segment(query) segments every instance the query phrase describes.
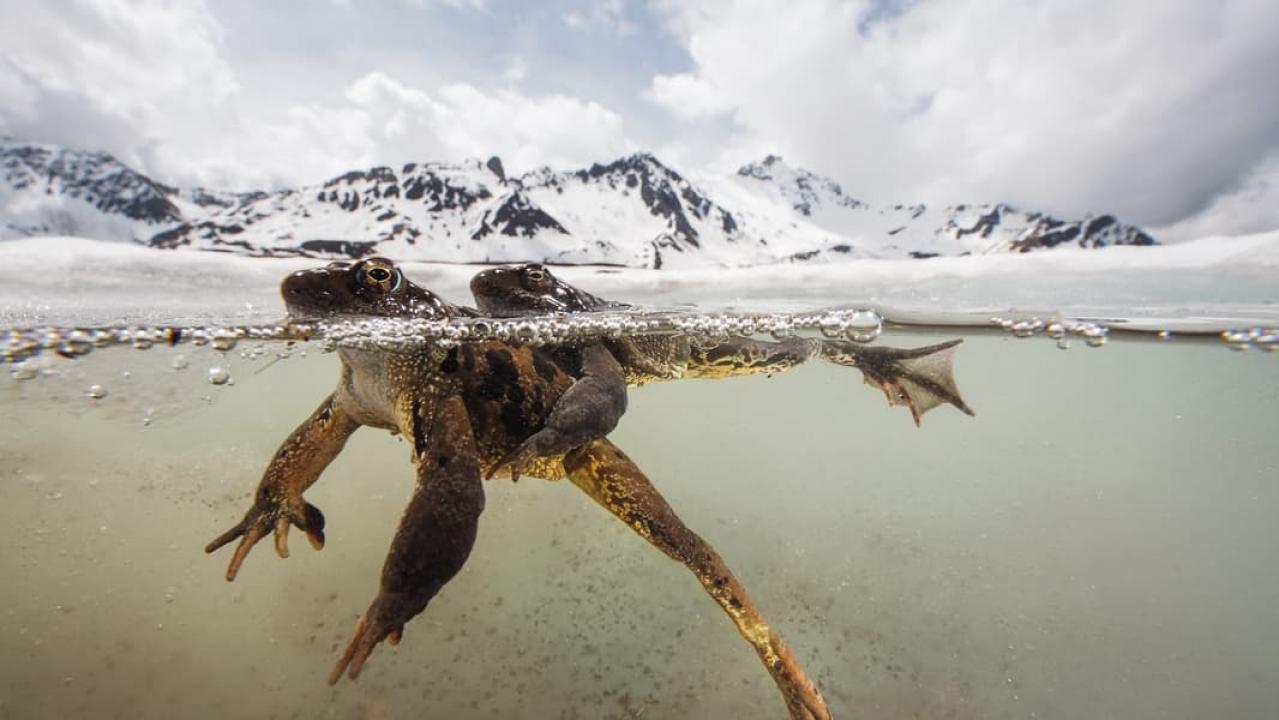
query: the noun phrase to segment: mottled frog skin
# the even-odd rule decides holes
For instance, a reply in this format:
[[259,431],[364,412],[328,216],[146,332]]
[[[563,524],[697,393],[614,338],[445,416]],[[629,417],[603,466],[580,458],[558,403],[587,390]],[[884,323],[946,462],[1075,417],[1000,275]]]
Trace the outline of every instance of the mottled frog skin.
[[[890,405],[908,407],[917,426],[925,412],[947,403],[969,415],[974,414],[961,397],[952,375],[952,354],[960,339],[914,349],[868,346],[839,340],[791,339],[771,342],[742,338],[716,340],[679,335],[652,335],[599,340],[560,347],[571,367],[573,354],[603,344],[621,365],[630,385],[641,385],[650,381],[683,378],[720,378],[786,371],[816,357],[861,370],[866,383],[884,391]],[[554,276],[549,269],[538,263],[493,268],[477,274],[469,285],[479,309],[488,316],[501,317],[568,312],[597,312],[630,308],[624,303],[601,299]]]
[[[433,345],[411,353],[340,348],[341,372],[337,388],[283,443],[268,464],[244,519],[206,545],[209,553],[238,540],[225,577],[233,581],[253,546],[272,533],[277,554],[287,558],[289,528],[297,526],[317,550],[324,545],[324,516],[302,497],[361,425],[395,431],[409,439],[418,482],[389,549],[375,597],[357,623],[351,640],[329,675],[333,685],[345,674],[354,680],[380,641],[399,642],[405,627],[462,567],[474,544],[484,503],[483,475],[509,472],[503,467],[520,448],[534,444],[522,468],[527,475],[551,479],[564,477],[661,551],[687,567],[750,643],[779,688],[791,719],[816,720],[830,718],[819,690],[713,548],[683,523],[638,466],[606,438],[625,409],[625,376],[615,358],[601,346],[581,353],[577,367],[566,368],[556,350],[490,340],[449,348]],[[291,316],[308,319],[333,315],[442,318],[472,314],[409,282],[391,261],[375,257],[355,264],[338,263],[289,275],[280,287]]]

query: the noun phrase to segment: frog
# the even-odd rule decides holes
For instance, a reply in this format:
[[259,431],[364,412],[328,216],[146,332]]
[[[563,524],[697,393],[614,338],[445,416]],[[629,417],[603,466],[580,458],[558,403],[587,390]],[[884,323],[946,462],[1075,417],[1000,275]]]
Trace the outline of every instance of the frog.
[[[209,554],[237,542],[227,566],[226,579],[234,582],[251,550],[269,535],[280,558],[288,558],[290,529],[299,529],[317,551],[325,547],[325,515],[303,497],[358,429],[365,426],[400,434],[406,439],[417,482],[389,548],[373,599],[357,621],[351,638],[328,675],[329,684],[358,679],[379,643],[399,644],[410,621],[423,612],[469,559],[485,503],[484,476],[510,476],[508,457],[530,439],[551,431],[522,469],[526,475],[549,480],[565,478],[668,557],[685,566],[753,648],[777,686],[791,720],[829,720],[830,713],[820,690],[716,550],[683,522],[641,468],[607,437],[625,410],[625,373],[604,346],[579,352],[578,365],[566,367],[556,349],[499,340],[460,343],[428,342],[407,351],[338,345],[340,369],[337,387],[283,442],[268,463],[244,518],[204,546]],[[418,318],[447,320],[476,314],[410,281],[392,260],[374,257],[294,272],[281,281],[281,294],[291,319],[303,323],[338,318]]]
[[[684,335],[642,335],[586,341],[576,347],[591,350],[602,343],[623,367],[629,384],[640,385],[655,381],[686,378],[715,379],[782,372],[817,358],[861,370],[865,383],[884,392],[890,407],[904,406],[909,410],[917,427],[928,411],[947,403],[971,417],[975,414],[963,399],[953,377],[952,357],[962,338],[917,348],[893,348],[832,339],[789,338],[778,341],[764,341],[747,338],[714,339]],[[489,268],[474,275],[469,286],[479,311],[494,318],[561,313],[627,311],[632,305],[598,297],[559,278],[541,262]],[[579,351],[570,346],[559,351],[571,353]]]

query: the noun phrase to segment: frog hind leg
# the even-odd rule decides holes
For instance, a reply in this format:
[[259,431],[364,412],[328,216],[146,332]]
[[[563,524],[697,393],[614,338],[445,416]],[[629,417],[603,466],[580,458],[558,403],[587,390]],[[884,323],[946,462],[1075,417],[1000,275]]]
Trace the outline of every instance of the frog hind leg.
[[696,340],[692,342],[689,362],[685,377],[711,379],[782,372],[802,364],[816,355],[819,349],[818,341],[796,338],[774,342],[740,338],[718,341]]
[[862,371],[867,384],[877,387],[885,393],[890,406],[904,405],[909,409],[917,427],[924,413],[943,404],[950,404],[971,417],[975,414],[962,398],[953,375],[953,355],[962,338],[918,348],[867,347],[852,342],[822,341],[822,356],[828,361],[857,368]]
[[707,592],[729,616],[745,639],[752,645],[780,689],[792,720],[829,720],[829,712],[820,693],[781,638],[767,623],[742,586],[712,547],[684,524],[638,467],[607,439],[601,439],[567,454],[564,459],[564,466],[572,482],[657,548],[692,571]]
[[414,435],[417,448],[417,485],[397,530],[383,568],[378,595],[358,621],[351,640],[329,676],[329,684],[336,684],[344,673],[356,679],[369,655],[382,640],[398,643],[406,622],[424,610],[429,602],[463,566],[475,542],[479,518],[485,503],[476,446],[464,403],[458,395],[434,399],[425,419],[415,424]]
[[490,468],[488,478],[509,466],[512,479],[517,480],[533,459],[559,456],[571,449],[605,436],[615,428],[627,406],[626,378],[622,367],[605,346],[597,343],[582,348],[581,374],[555,403],[542,427]]

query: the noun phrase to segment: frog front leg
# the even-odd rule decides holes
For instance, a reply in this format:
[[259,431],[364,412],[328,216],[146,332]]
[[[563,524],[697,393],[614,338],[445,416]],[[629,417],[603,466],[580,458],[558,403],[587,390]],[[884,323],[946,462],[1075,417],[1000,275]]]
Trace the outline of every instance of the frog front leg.
[[692,340],[687,371],[683,377],[713,379],[759,374],[771,374],[784,371],[802,364],[816,355],[819,350],[819,341],[795,338],[774,342],[740,338],[721,341]]
[[329,684],[337,683],[345,672],[354,680],[378,643],[385,639],[396,645],[402,635],[405,623],[424,610],[431,599],[461,569],[475,542],[479,518],[485,503],[476,446],[465,406],[459,395],[433,399],[425,412],[426,417],[414,422],[413,433],[416,450],[417,485],[395,535],[381,574],[379,593],[357,623],[353,637],[329,676]]
[[622,367],[607,348],[598,343],[582,347],[581,374],[555,403],[543,427],[529,437],[491,468],[489,478],[509,464],[512,479],[517,480],[533,458],[557,456],[597,438],[602,438],[614,429],[627,407],[626,380]]
[[234,580],[247,554],[266,535],[274,530],[276,550],[280,557],[288,557],[287,536],[291,525],[295,525],[305,533],[312,546],[319,550],[324,544],[324,518],[319,509],[305,501],[302,495],[319,477],[322,472],[341,451],[350,436],[360,425],[344,411],[331,394],[311,416],[289,435],[271,460],[257,488],[253,505],[240,522],[205,546],[206,553],[211,553],[238,538],[240,542],[230,560],[226,575],[228,581]]
[[830,716],[822,696],[789,649],[760,613],[742,586],[712,547],[684,524],[657,490],[633,462],[608,440],[601,439],[567,454],[562,462],[572,482],[657,548],[692,571],[707,592],[729,616],[741,634],[754,648],[781,691],[792,720],[829,720]]

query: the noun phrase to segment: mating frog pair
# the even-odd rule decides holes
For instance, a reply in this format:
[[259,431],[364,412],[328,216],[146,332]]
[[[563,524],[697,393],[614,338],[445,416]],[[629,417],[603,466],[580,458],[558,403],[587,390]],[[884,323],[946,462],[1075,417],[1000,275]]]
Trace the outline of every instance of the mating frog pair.
[[[289,528],[298,527],[317,550],[324,545],[324,516],[302,497],[361,425],[398,432],[411,443],[418,480],[382,569],[379,591],[357,623],[353,637],[329,675],[330,683],[357,677],[378,642],[398,643],[406,625],[464,565],[474,543],[485,498],[481,478],[497,475],[568,479],[665,554],[689,568],[754,648],[782,693],[791,719],[825,720],[830,714],[818,689],[715,550],[685,525],[642,471],[606,437],[626,410],[626,385],[684,377],[718,377],[784,370],[816,356],[861,369],[867,381],[882,388],[892,404],[908,405],[916,420],[929,409],[946,402],[971,415],[950,375],[950,356],[959,341],[913,350],[859,347],[852,344],[798,339],[773,343],[744,339],[713,341],[684,337],[634,337],[575,341],[542,347],[493,339],[454,346],[428,345],[412,353],[340,347],[341,375],[337,388],[284,442],[270,461],[245,518],[206,546],[209,553],[238,540],[225,577],[233,581],[251,548],[272,533],[278,555],[287,557]],[[450,303],[410,281],[389,260],[376,258],[293,273],[282,282],[281,291],[291,318],[312,319],[341,315],[441,319],[477,315],[476,311]],[[495,316],[554,311],[573,312],[620,307],[558,281],[543,266],[533,265],[485,271],[471,285],[481,312]]]

